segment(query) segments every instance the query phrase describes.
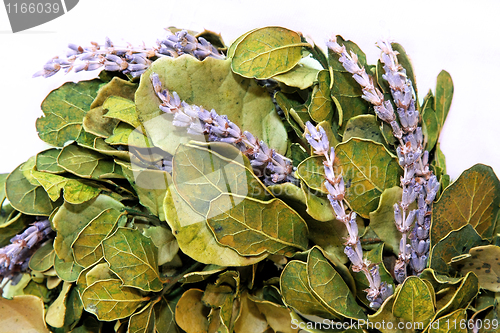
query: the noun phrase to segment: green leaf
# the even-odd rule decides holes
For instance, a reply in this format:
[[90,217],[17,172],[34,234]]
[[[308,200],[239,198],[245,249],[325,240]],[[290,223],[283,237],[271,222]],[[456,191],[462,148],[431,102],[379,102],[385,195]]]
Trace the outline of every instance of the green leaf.
[[177,300],[170,300],[162,297],[159,302],[154,305],[154,310],[155,314],[157,333],[180,333],[181,331],[177,326],[175,322],[175,307],[177,303]]
[[57,256],[57,253],[54,259],[54,267],[58,277],[67,282],[73,282],[77,281],[79,275],[83,269],[83,267],[77,264],[73,259],[68,261],[64,261]]
[[354,137],[362,139],[369,140],[380,143],[389,148],[380,130],[379,123],[374,115],[361,115],[350,118],[345,126],[343,137],[343,142],[347,142],[350,138]]
[[473,300],[477,295],[479,291],[478,278],[473,272],[469,272],[463,280],[451,299],[442,307],[438,309],[436,314],[433,319],[434,320],[443,316],[451,313],[459,309],[466,309]]
[[393,314],[398,317],[410,322],[414,323],[418,321],[423,322],[425,326],[428,324],[435,313],[431,292],[426,284],[422,280],[415,276],[410,276],[405,280],[394,301],[393,308]]
[[101,106],[92,109],[84,116],[83,121],[83,127],[86,132],[90,133],[99,137],[106,138],[113,134],[113,130],[118,124],[119,120],[111,118],[104,117],[107,111]]
[[130,317],[129,322],[127,333],[155,333],[155,312],[153,311],[153,307],[154,303],[150,301],[150,303],[138,312],[135,313]]
[[172,182],[170,174],[164,171],[147,169],[139,167],[140,166],[116,160],[115,162],[121,166],[123,173],[136,192],[142,206],[146,207],[150,213],[158,217],[161,221],[165,221],[165,213],[163,207],[163,203],[168,187]]
[[254,30],[242,38],[236,46],[232,59],[231,67],[234,72],[240,75],[248,78],[267,79],[278,74],[284,73],[290,70],[299,62],[302,57],[302,47],[311,45],[301,42],[301,36],[296,32],[280,27],[266,27]]
[[[347,230],[342,222],[335,219],[323,222],[313,219],[308,219],[307,222],[309,230],[309,239],[315,244],[321,247],[329,256],[338,258],[340,262],[344,263],[344,264],[348,262],[348,258],[344,253],[344,245],[345,239],[348,235]],[[362,231],[362,227],[358,225]]]
[[[447,315],[440,318],[432,323],[429,327],[428,333],[466,333],[468,324],[467,319],[467,314],[465,309],[459,309]],[[467,323],[467,325],[463,325],[462,323]]]
[[335,214],[333,209],[329,201],[325,195],[319,194],[314,190],[310,190],[302,181],[301,188],[306,200],[306,213],[315,220],[323,222],[331,221],[335,219]]
[[143,234],[151,239],[155,245],[158,249],[158,265],[160,266],[171,261],[175,256],[179,250],[179,246],[176,239],[173,235],[171,231],[167,228],[163,226],[158,226],[154,227],[150,226],[149,228],[143,230]]
[[33,158],[22,164],[9,174],[6,180],[5,186],[6,190],[6,196],[12,206],[17,210],[27,215],[49,216],[55,207],[55,203],[50,200],[50,198],[41,185],[32,185],[23,173],[23,170],[29,170],[33,168],[35,162]]
[[471,256],[458,262],[460,273],[464,275],[469,272],[474,272],[478,278],[480,288],[496,292],[500,292],[500,283],[498,282],[500,279],[500,247],[493,245],[487,245],[485,246],[479,246],[470,249],[469,253]]
[[83,312],[83,304],[79,295],[79,286],[74,286],[69,293],[66,303],[66,311],[64,325],[66,328],[71,329],[79,322]]
[[213,264],[221,266],[246,266],[254,264],[264,259],[268,254],[264,254],[259,256],[244,257],[238,254],[236,251],[217,242],[212,232],[207,225],[206,218],[195,211],[178,193],[173,185],[171,185],[164,202],[164,208],[166,215],[166,220],[177,240],[180,248],[182,252],[197,261],[207,264]]
[[[274,95],[274,99],[283,112],[286,120],[293,130],[298,137],[302,137],[304,125],[302,121],[299,122],[292,117],[291,112],[294,108],[300,108],[305,106],[291,99],[289,99],[287,95],[280,91],[276,91]],[[306,117],[309,117],[308,113]]]
[[280,289],[285,303],[299,312],[303,314],[314,315],[324,318],[336,318],[337,316],[331,313],[328,307],[319,301],[309,286],[307,264],[300,261],[294,260],[288,263],[281,274],[280,281]]
[[104,110],[105,109],[109,111],[103,115],[105,116],[103,117],[116,119],[126,123],[130,125],[135,128],[141,126],[141,123],[139,122],[134,101],[132,100],[116,96],[111,96],[106,99],[103,105]]
[[270,193],[253,173],[247,158],[234,146],[211,144],[206,148],[192,145],[180,145],[174,155],[172,177],[173,183],[180,194],[197,212],[206,216],[209,212],[211,202],[223,193],[230,193],[242,198],[235,198],[235,204],[242,201],[244,196],[262,200]]
[[297,175],[311,190],[319,192],[318,194],[322,194],[326,195],[328,192],[324,184],[325,180],[324,163],[323,165],[324,157],[316,155],[317,156],[311,156],[304,160],[298,165],[297,170]]
[[449,73],[443,70],[439,74],[437,78],[435,95],[434,104],[434,109],[437,117],[438,123],[439,133],[443,126],[447,116],[450,109],[451,104],[453,96],[454,89],[452,79]]
[[42,172],[46,172],[56,174],[64,173],[66,171],[60,167],[57,163],[57,158],[61,150],[53,148],[41,152],[36,155],[36,170]]
[[99,107],[103,105],[108,98],[112,96],[126,98],[124,99],[134,100],[136,89],[137,91],[138,85],[127,81],[115,76],[112,80],[105,85],[101,86],[96,97],[92,103],[91,108]]
[[111,208],[104,210],[87,224],[79,233],[72,244],[73,252],[75,260],[78,264],[86,268],[98,262],[103,256],[103,252],[101,242],[112,232],[118,221],[122,216],[122,213],[116,209]]
[[104,142],[110,145],[125,145],[129,146],[129,149],[132,150],[131,147],[146,148],[150,148],[151,146],[150,140],[145,136],[139,128],[135,128],[125,123],[121,122],[113,129],[113,134],[106,138]]
[[429,259],[429,267],[442,274],[447,274],[451,268],[449,264],[452,258],[465,253],[468,253],[471,248],[475,246],[481,245],[482,241],[481,237],[477,233],[471,225],[465,225],[459,229],[451,232],[432,247],[431,253]]
[[491,167],[480,164],[476,164],[468,170],[464,171],[456,181],[446,188],[440,198],[434,205],[433,210],[431,230],[430,234],[431,246],[433,246],[441,239],[447,235],[450,231],[458,229],[465,225],[470,224],[478,233],[481,237],[486,238],[492,237],[495,226],[495,219],[500,207],[500,183]]
[[226,194],[223,194],[210,203],[207,222],[218,241],[222,244],[234,249],[241,255],[258,255],[266,253],[288,255],[294,247],[306,251],[308,243],[307,235],[308,231],[306,223],[296,212],[279,199],[275,199],[265,202],[249,198]]
[[8,300],[4,298],[0,297],[0,325],[5,332],[21,332],[21,331],[37,333],[49,333],[44,318],[44,302],[39,298],[32,295],[18,295],[20,296],[15,296],[13,300]]
[[119,227],[113,234],[102,242],[104,253],[104,257],[109,264],[112,271],[119,276],[125,286],[129,286],[138,288],[144,291],[152,291],[156,292],[161,291],[163,287],[158,270],[158,250],[148,237],[142,235],[139,230]]
[[302,90],[308,88],[313,85],[317,77],[319,70],[315,68],[311,67],[306,64],[300,62],[290,70],[284,73],[273,76],[272,79],[282,83],[290,87],[295,87]]
[[102,81],[98,79],[89,81],[82,81],[75,84],[69,82],[54,90],[46,97],[41,106],[44,116],[37,119],[36,124],[39,137],[44,141],[51,145],[58,147],[62,147],[67,141],[76,140],[81,131],[83,118],[90,109],[91,104],[97,95],[97,91]]
[[386,247],[396,255],[399,255],[399,246],[401,234],[396,227],[394,217],[394,204],[402,200],[402,189],[397,186],[383,190],[381,195],[378,208],[374,211],[369,213],[370,221],[370,227],[380,238],[384,243]]
[[317,79],[318,83],[314,86],[311,97],[311,101],[308,107],[308,112],[312,119],[316,122],[320,122],[329,118],[330,118],[333,112],[332,99],[330,95],[330,86],[331,82],[329,70],[322,70],[318,72]]
[[[423,330],[425,327],[422,322],[417,321],[417,322],[412,323],[412,327],[408,328],[405,328],[405,320],[404,320],[393,315],[392,311],[395,299],[395,293],[386,299],[382,305],[375,314],[368,315],[368,319],[374,327],[380,327],[380,332],[385,333],[413,333],[416,331],[412,328]],[[391,323],[391,326],[387,325],[387,323]]]
[[434,98],[431,91],[430,90],[424,101],[422,108],[423,132],[427,141],[426,150],[431,151],[434,147],[437,142],[441,128],[435,111],[433,108],[434,106]]
[[86,311],[95,314],[99,320],[107,321],[111,321],[127,317],[133,314],[138,307],[150,298],[146,297],[143,297],[138,289],[125,286],[122,286],[120,280],[113,279],[113,280],[98,281],[86,288],[82,294],[82,300]]
[[56,253],[61,259],[71,261],[73,260],[72,245],[80,232],[86,226],[94,219],[100,215],[102,211],[111,208],[115,209],[119,211],[124,207],[120,202],[108,196],[101,194],[96,198],[88,202],[79,205],[75,205],[67,203],[63,204],[54,215],[52,219],[53,226],[57,233],[54,243],[54,248]]
[[112,160],[108,159],[106,156],[94,151],[75,145],[70,145],[63,148],[58,158],[58,164],[67,171],[83,178],[99,179],[104,178],[123,178],[122,174],[121,167]]
[[340,275],[328,261],[318,248],[314,247],[309,253],[307,263],[307,268],[309,285],[313,293],[321,302],[325,306],[332,312],[345,318],[354,319],[366,319],[366,316],[360,306],[356,303],[356,299],[345,282]]
[[30,259],[29,264],[30,269],[33,270],[43,272],[51,268],[54,264],[55,252],[53,248],[53,241],[48,241],[33,254]]
[[[201,62],[191,56],[186,55],[176,58],[164,57],[154,62],[143,77],[148,77],[152,72],[157,73],[161,81],[168,84],[164,88],[177,92],[181,99],[190,104],[201,105],[208,110],[215,109],[218,114],[225,115],[233,122],[241,128],[253,134],[278,152],[284,154],[287,148],[287,135],[286,130],[279,116],[276,112],[271,96],[253,80],[240,77],[231,71],[231,60],[217,60],[213,58],[207,58]],[[186,133],[186,128],[179,128],[172,125],[172,115],[166,114],[159,109],[160,102],[149,79],[141,81],[136,97],[136,104],[138,116],[154,145],[172,154],[180,142],[188,142],[192,137]],[[197,141],[204,141],[204,137],[196,136]]]
[[351,185],[346,190],[346,194],[345,198],[351,209],[356,212],[364,218],[369,218],[369,213],[377,209],[380,196],[385,189],[398,186],[402,175],[402,171],[395,157],[389,153],[383,145],[373,142],[353,138],[346,142],[340,143],[336,148],[335,171],[336,175],[342,174],[345,183]]

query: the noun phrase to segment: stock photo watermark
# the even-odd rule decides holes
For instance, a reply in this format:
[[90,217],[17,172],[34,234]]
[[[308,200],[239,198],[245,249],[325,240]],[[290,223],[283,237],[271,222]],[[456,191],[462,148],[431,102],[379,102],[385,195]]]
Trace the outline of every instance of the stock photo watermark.
[[63,15],[75,7],[80,0],[49,0],[45,1],[27,0],[3,0],[12,31],[14,33],[26,30],[38,26],[55,19]]

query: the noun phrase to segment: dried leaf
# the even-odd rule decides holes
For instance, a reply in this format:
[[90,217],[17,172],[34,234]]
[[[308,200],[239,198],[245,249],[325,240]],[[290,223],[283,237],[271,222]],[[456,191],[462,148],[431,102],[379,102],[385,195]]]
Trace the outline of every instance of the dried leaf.
[[138,312],[135,313],[130,317],[129,322],[127,333],[156,333],[155,324],[155,313],[153,309],[154,302],[151,302]]
[[99,320],[107,321],[111,321],[123,318],[126,318],[134,313],[138,307],[139,307],[150,298],[142,296],[138,289],[124,286],[121,284],[120,280],[112,279],[110,280],[106,280],[98,281],[86,288],[82,294],[82,300],[86,311],[96,315]]
[[459,178],[445,190],[437,202],[434,204],[430,237],[432,246],[445,237],[450,231],[458,229],[465,225],[470,224],[478,233],[481,237],[486,238],[492,237],[497,213],[500,209],[500,182],[491,167],[480,164],[476,164],[475,166],[463,172]]
[[104,110],[105,109],[109,111],[103,115],[105,116],[103,117],[116,119],[126,123],[130,125],[135,128],[141,126],[141,123],[139,122],[134,101],[126,98],[115,96],[111,96],[106,99],[103,105]]
[[313,85],[314,81],[315,81],[319,71],[318,69],[311,67],[306,64],[300,62],[290,70],[284,73],[273,76],[272,79],[282,83],[290,87],[295,87],[302,90],[308,88]]
[[172,233],[169,229],[163,226],[158,226],[156,227],[150,227],[142,231],[145,236],[150,238],[158,249],[158,265],[162,265],[172,260],[179,250],[179,246],[176,239]]
[[156,292],[161,291],[163,287],[158,270],[158,250],[148,237],[142,235],[139,230],[119,227],[113,234],[102,242],[104,257],[109,264],[112,271],[119,276],[125,286],[135,287],[145,291],[151,291]]
[[419,322],[424,323],[424,327],[429,323],[435,312],[432,298],[432,294],[427,285],[422,280],[415,276],[410,276],[405,280],[396,297],[395,298],[392,310],[394,315],[407,321],[414,323]]
[[15,296],[13,300],[8,300],[4,298],[0,297],[0,325],[5,332],[19,332],[47,333],[51,332],[47,329],[44,318],[44,305],[42,300],[36,296],[28,295],[21,295],[19,296]]
[[45,319],[48,324],[53,327],[60,328],[64,326],[66,310],[66,303],[70,288],[71,288],[72,284],[67,282],[64,282],[61,292],[55,301],[49,306]]
[[442,317],[430,324],[428,332],[431,333],[467,333],[467,325],[461,325],[462,323],[466,323],[466,321],[468,325],[467,318],[467,314],[465,309],[459,309],[447,315]]
[[328,70],[322,70],[318,72],[317,79],[318,83],[314,87],[311,96],[311,101],[308,107],[308,111],[311,118],[316,122],[320,122],[328,119],[332,116],[333,108],[332,99],[330,95],[330,89],[331,81],[330,74]]
[[205,307],[201,301],[203,295],[203,291],[198,289],[188,289],[182,296],[177,303],[175,311],[175,319],[180,328],[189,333],[207,332],[209,324],[207,317],[209,308]]
[[30,269],[33,270],[43,272],[51,268],[54,264],[55,252],[53,248],[53,241],[48,241],[33,254],[30,259],[29,264]]
[[389,149],[388,145],[381,132],[379,126],[379,122],[374,115],[360,115],[351,118],[346,123],[344,132],[343,137],[343,142],[347,141],[353,137],[372,141],[383,144]]
[[96,97],[92,103],[91,108],[102,106],[108,98],[112,96],[126,98],[124,99],[134,100],[136,89],[137,91],[138,85],[128,81],[115,76],[111,81],[100,87],[100,88]]
[[453,84],[451,77],[449,73],[443,70],[439,74],[437,78],[435,95],[434,104],[434,109],[437,117],[438,123],[438,132],[440,132],[443,126],[449,111],[453,97],[453,93],[454,89]]
[[38,133],[41,139],[51,145],[58,147],[62,147],[68,141],[75,140],[79,135],[82,128],[82,122],[85,115],[90,109],[91,104],[97,95],[97,91],[102,83],[99,79],[88,81],[82,81],[75,84],[70,82],[66,83],[57,89],[53,91],[46,97],[41,106],[44,116],[37,119],[36,124]]
[[265,27],[254,30],[243,37],[237,44],[232,57],[231,67],[234,72],[242,76],[249,78],[266,79],[278,74],[284,73],[290,70],[299,62],[302,57],[302,47],[310,45],[302,42],[299,34],[293,31],[280,27]]
[[79,275],[83,269],[83,267],[79,265],[75,262],[72,257],[71,260],[65,261],[59,258],[56,253],[54,260],[54,268],[56,272],[58,277],[67,282],[73,282],[77,281]]
[[471,256],[458,262],[460,273],[465,276],[469,272],[474,272],[478,278],[480,288],[496,292],[500,291],[500,247],[493,245],[488,245],[484,246],[479,246],[470,249],[469,253]]
[[42,172],[46,172],[56,174],[64,173],[66,171],[60,167],[57,163],[57,158],[61,150],[53,148],[41,152],[36,155],[36,170]]
[[438,318],[451,313],[459,309],[464,309],[468,307],[468,306],[477,295],[479,291],[478,278],[473,272],[469,272],[463,280],[451,299],[447,303],[441,307],[437,307],[438,309],[435,316],[434,315],[433,321]]

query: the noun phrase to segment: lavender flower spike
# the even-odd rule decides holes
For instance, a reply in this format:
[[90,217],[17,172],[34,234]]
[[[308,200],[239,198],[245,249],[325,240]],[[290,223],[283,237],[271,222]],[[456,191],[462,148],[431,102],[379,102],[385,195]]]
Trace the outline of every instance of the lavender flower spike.
[[[150,77],[154,90],[161,103],[158,107],[164,112],[174,114],[172,125],[179,127],[186,127],[189,134],[200,134],[207,135],[208,141],[229,143],[240,149],[240,151],[248,157],[255,174],[267,185],[285,182],[298,182],[293,173],[294,169],[289,159],[279,154],[273,149],[269,148],[263,141],[260,141],[247,131],[242,132],[240,128],[229,120],[225,115],[218,115],[215,110],[207,111],[202,106],[190,105],[180,99],[176,93],[163,89],[161,81],[156,73],[152,73]],[[322,133],[315,133],[316,136]]]
[[343,177],[340,174],[337,178],[334,172],[333,165],[335,157],[334,149],[329,147],[328,139],[324,130],[321,126],[315,127],[307,121],[305,137],[313,149],[315,154],[326,157],[324,163],[325,177],[325,186],[328,192],[328,198],[335,213],[338,220],[344,223],[348,232],[348,235],[344,252],[351,262],[353,271],[358,272],[363,272],[369,283],[369,288],[366,290],[368,299],[372,308],[376,309],[381,306],[384,300],[392,294],[393,290],[392,285],[381,282],[379,272],[378,266],[371,263],[367,260],[363,258],[363,254],[361,244],[359,238],[355,212],[347,213],[344,203],[345,189]]

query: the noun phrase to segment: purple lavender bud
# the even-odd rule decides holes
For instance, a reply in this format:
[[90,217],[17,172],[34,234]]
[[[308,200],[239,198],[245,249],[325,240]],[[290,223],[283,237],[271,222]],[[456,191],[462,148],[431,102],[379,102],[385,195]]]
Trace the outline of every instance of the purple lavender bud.
[[312,123],[308,121],[307,121],[305,125],[310,135],[315,141],[319,141],[321,138],[321,136],[314,125],[312,125]]
[[429,231],[419,226],[416,230],[416,234],[418,239],[426,239],[428,237]]
[[211,55],[211,52],[207,50],[197,49],[193,51],[193,54],[197,59],[202,60]]
[[396,121],[391,121],[390,124],[392,128],[393,132],[393,134],[396,138],[401,139],[403,134],[401,130],[401,129]]
[[88,71],[92,71],[97,69],[103,66],[103,64],[99,63],[92,63],[88,64],[88,66],[86,70]]
[[344,250],[344,252],[351,262],[356,268],[360,268],[363,267],[363,263],[362,258],[359,257],[356,251],[353,250],[351,246],[346,246]]
[[398,202],[397,204],[396,202],[393,207],[394,209],[395,222],[397,227],[400,228],[402,228],[403,224],[403,222],[401,213]]
[[342,221],[346,218],[346,215],[344,210],[340,205],[338,201],[334,199],[333,198],[331,195],[329,195],[327,196],[330,202],[338,219]]
[[332,39],[326,43],[327,47],[333,51],[334,52],[340,54],[346,52],[345,46],[343,46],[339,45],[336,41],[336,39]]
[[413,223],[415,218],[416,212],[416,210],[411,210],[406,218],[404,225],[404,229],[406,230],[410,230],[409,229]]
[[[343,53],[339,59],[345,69],[352,74],[358,73],[362,70],[361,69],[357,63],[358,62],[353,60],[355,59],[350,59],[347,57],[345,53]],[[352,53],[351,56],[352,58]]]
[[373,279],[374,287],[377,287],[381,286],[381,278],[379,272],[379,268],[377,264],[370,269],[370,275],[371,275]]
[[138,71],[143,70],[147,68],[147,66],[143,64],[129,64],[128,67],[129,70],[132,71]]
[[363,90],[363,94],[361,97],[372,104],[377,105],[377,106],[382,104],[383,99],[383,95],[382,98],[379,94],[375,93],[371,93],[373,92],[367,90]]
[[[333,172],[332,168],[328,167],[325,166],[324,168],[325,174],[325,178],[331,182],[333,182],[335,178],[334,171]],[[344,192],[343,190],[342,192]]]
[[246,131],[243,132],[243,133],[246,138],[250,143],[250,144],[255,145],[257,144],[257,140],[250,132]]
[[117,64],[112,62],[105,62],[104,65],[104,69],[107,71],[118,71],[122,68]]
[[409,127],[409,123],[406,112],[404,108],[399,108],[398,106],[397,110],[399,118],[401,125],[403,128],[407,128]]
[[413,268],[416,272],[420,272],[424,270],[426,266],[427,260],[427,256],[425,255],[420,256],[420,257],[415,254],[417,253],[412,253],[411,263]]
[[364,68],[362,68],[360,74],[354,74],[353,77],[359,85],[363,88],[373,88],[373,85],[370,78],[367,74]]
[[429,156],[429,152],[428,151],[424,151],[423,155],[422,156],[422,161],[423,165],[427,165],[428,163]]

